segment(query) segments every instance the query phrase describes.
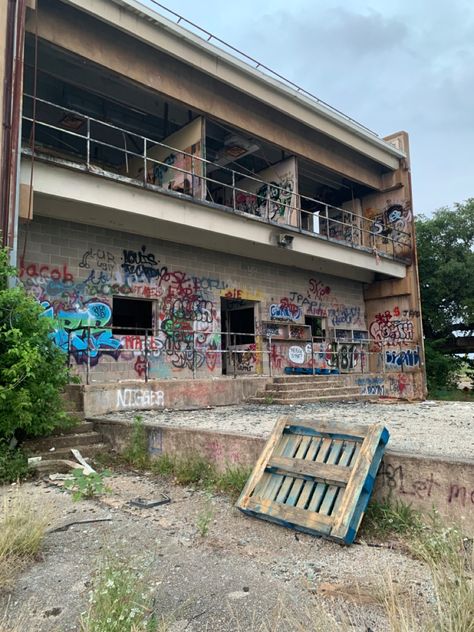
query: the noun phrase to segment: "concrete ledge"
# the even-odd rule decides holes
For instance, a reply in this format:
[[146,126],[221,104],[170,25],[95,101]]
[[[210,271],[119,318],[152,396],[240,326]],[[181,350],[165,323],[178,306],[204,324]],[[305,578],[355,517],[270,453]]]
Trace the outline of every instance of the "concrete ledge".
[[[390,496],[393,501],[400,500],[427,514],[435,508],[447,522],[459,524],[467,537],[474,537],[474,460],[460,460],[400,452],[388,450],[385,455],[377,476],[374,495],[379,500]],[[220,470],[232,465],[254,465],[265,443],[265,438],[226,432],[153,424],[146,424],[145,428],[148,434],[149,453],[155,457],[165,453],[182,457],[197,452],[215,463]],[[131,434],[132,422],[94,418],[94,428],[110,441],[113,448],[120,451],[126,446]]]
[[228,405],[240,404],[259,390],[264,389],[266,384],[270,381],[270,377],[247,377],[242,378],[155,380],[147,382],[134,380],[126,382],[94,384],[83,386],[84,414],[86,419],[121,410],[160,409],[166,408],[180,410],[203,408]]

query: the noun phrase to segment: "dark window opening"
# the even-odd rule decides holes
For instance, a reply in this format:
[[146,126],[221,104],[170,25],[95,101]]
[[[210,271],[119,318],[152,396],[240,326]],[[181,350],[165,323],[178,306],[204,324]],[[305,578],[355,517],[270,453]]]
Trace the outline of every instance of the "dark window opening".
[[305,325],[311,326],[311,336],[314,338],[325,338],[325,332],[322,327],[322,318],[317,317],[313,316],[305,316]]
[[145,335],[145,332],[152,335],[153,318],[152,301],[139,299],[113,297],[113,335]]

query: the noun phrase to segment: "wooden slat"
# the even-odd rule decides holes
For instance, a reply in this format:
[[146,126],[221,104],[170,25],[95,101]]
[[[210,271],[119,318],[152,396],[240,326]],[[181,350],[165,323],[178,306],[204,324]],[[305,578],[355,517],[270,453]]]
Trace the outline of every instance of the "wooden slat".
[[[296,504],[297,508],[304,508],[308,501],[314,488],[318,483],[309,481],[306,482],[299,498]],[[326,458],[332,445],[332,441],[326,438],[321,441],[319,451],[315,460],[316,463],[322,463]]]
[[[267,485],[265,489],[258,493],[258,496],[274,500],[277,495],[284,480],[284,476],[278,474],[270,473]],[[281,444],[278,447],[283,456],[293,456],[297,450],[302,439],[303,438],[299,436],[283,435]],[[254,492],[254,497],[257,496]]]
[[[332,514],[334,516],[336,515],[342,502],[345,491],[345,487],[344,489],[341,488],[335,502]],[[351,471],[356,462],[361,448],[362,443],[355,443],[355,449],[350,460]],[[347,483],[346,486],[347,488]]]
[[343,538],[349,526],[360,495],[366,480],[368,471],[374,455],[379,445],[379,440],[384,429],[383,425],[377,424],[370,427],[368,434],[362,445],[356,462],[352,468],[351,475],[349,479],[344,492],[342,501],[338,508],[337,514],[334,515],[334,527],[331,533],[334,537],[339,537]]
[[[316,463],[299,458],[297,454],[295,458],[281,457],[275,456],[270,459],[268,463],[268,467],[273,467],[288,473],[288,474],[312,476],[319,481],[329,484],[346,484],[349,478],[350,470],[342,465],[332,465],[324,463]],[[310,439],[308,436],[304,439]]]
[[[319,510],[319,513],[326,515],[331,515],[335,503],[335,499],[338,494],[342,496],[344,489],[342,485],[332,484],[334,485],[329,485]],[[332,466],[344,471],[346,478],[346,484],[352,469],[348,467],[355,449],[355,442],[344,442],[342,449],[342,453],[337,466]],[[332,467],[327,465],[326,465],[326,467]]]
[[[288,476],[286,472],[284,472],[284,479],[277,496],[275,497],[275,501],[281,503],[285,502],[292,486],[296,479],[292,476]],[[301,458],[305,455],[311,441],[311,437],[303,437],[295,454],[293,458],[283,457],[274,457],[277,458],[283,459],[284,462],[289,462],[291,463],[295,461],[304,460]]]
[[292,418],[287,420],[287,426],[300,426],[312,429],[319,433],[338,434],[352,438],[352,440],[360,439],[364,439],[367,435],[370,426],[361,424],[357,425],[336,423],[329,421],[322,421]]
[[280,439],[283,429],[287,423],[287,417],[282,417],[277,423],[273,431],[263,449],[251,475],[248,480],[239,498],[238,504],[243,503],[248,496],[253,492],[257,483],[261,478],[267,463],[276,445]]
[[291,507],[273,502],[267,499],[261,499],[249,498],[247,505],[248,509],[279,520],[286,523],[291,523],[312,530],[327,534],[330,532],[333,522],[332,518],[305,511],[296,507]]
[[[286,504],[290,506],[295,506],[300,496],[303,492],[306,481],[303,479],[299,479],[294,482],[291,491],[288,497]],[[318,437],[312,437],[305,459],[307,463],[313,462],[318,452],[319,447],[322,442],[322,439]],[[311,485],[314,485],[311,481]]]
[[[317,483],[314,489],[310,500],[308,505],[307,510],[311,512],[319,512],[319,507],[323,500],[328,487],[327,483]],[[327,464],[334,464],[336,460],[337,460],[342,449],[343,441],[333,441],[329,455],[327,459]]]

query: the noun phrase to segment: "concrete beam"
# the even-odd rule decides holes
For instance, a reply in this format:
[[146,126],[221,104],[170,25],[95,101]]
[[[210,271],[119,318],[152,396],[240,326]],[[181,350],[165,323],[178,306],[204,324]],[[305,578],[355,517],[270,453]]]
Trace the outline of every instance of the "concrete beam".
[[[147,235],[162,239],[296,267],[314,272],[322,272],[370,283],[376,274],[396,278],[404,278],[406,270],[405,264],[381,257],[379,262],[371,252],[352,248],[345,244],[299,233],[290,227],[271,225],[261,219],[167,192],[154,191],[112,180],[60,167],[54,164],[36,161],[34,172],[34,213],[60,219],[105,227],[121,231]],[[277,235],[283,232],[294,235],[292,249],[277,247]],[[29,184],[29,160],[22,159],[22,184]]]

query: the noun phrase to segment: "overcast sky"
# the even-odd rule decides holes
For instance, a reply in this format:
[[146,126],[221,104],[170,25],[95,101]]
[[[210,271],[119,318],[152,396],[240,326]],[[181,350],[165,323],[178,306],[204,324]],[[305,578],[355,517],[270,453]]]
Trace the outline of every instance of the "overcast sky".
[[[410,136],[415,212],[429,214],[438,208],[474,196],[474,2],[470,0],[367,0],[220,0],[163,0],[161,3],[237,47],[383,136],[404,129]],[[153,7],[165,16],[170,17],[164,10]],[[151,0],[141,0],[151,5]]]

